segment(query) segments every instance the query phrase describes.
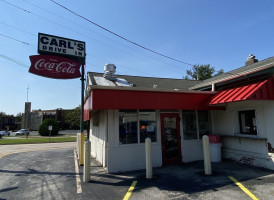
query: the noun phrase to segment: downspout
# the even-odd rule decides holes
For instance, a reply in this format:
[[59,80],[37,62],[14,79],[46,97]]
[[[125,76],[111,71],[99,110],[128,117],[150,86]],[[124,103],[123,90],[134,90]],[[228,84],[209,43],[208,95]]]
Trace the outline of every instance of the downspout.
[[109,126],[108,122],[109,122],[108,117],[108,113],[109,113],[107,108],[106,126],[105,139],[105,158],[104,162],[105,160],[104,166],[105,164],[104,168],[105,167],[109,166],[107,165],[108,155],[108,126]]

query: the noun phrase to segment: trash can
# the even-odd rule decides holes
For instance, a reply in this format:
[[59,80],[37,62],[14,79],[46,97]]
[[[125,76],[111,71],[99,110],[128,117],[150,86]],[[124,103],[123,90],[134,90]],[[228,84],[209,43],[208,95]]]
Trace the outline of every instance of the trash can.
[[210,152],[211,162],[221,162],[222,158],[221,157],[221,149],[222,145],[220,140],[220,136],[218,135],[208,135],[209,139]]

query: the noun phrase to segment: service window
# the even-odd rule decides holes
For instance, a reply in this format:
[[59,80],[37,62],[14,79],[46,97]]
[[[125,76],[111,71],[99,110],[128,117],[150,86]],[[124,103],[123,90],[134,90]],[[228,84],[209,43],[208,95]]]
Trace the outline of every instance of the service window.
[[255,110],[247,110],[243,111],[238,111],[239,115],[240,133],[243,134],[253,135],[257,135],[257,131],[256,120]]

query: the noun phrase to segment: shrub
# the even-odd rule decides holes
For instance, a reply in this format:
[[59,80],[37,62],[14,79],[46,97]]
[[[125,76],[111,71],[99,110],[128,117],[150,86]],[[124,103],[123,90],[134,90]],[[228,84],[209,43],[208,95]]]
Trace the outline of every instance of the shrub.
[[38,131],[41,136],[49,136],[50,131],[48,130],[49,126],[53,126],[52,127],[51,135],[54,136],[52,135],[57,135],[59,131],[60,127],[59,129],[59,124],[56,120],[48,118],[49,119],[45,119],[39,127],[39,131]]

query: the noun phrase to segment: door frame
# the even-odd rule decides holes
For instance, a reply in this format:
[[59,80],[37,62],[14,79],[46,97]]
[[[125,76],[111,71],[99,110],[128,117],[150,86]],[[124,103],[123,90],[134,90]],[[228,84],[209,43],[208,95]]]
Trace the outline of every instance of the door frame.
[[[174,164],[178,164],[182,163],[182,157],[181,146],[180,121],[180,114],[178,113],[160,113],[161,134],[161,141],[162,157],[162,161],[163,165]],[[174,117],[176,118],[177,136],[178,155],[178,157],[177,158],[167,159],[165,155],[165,147],[164,142],[165,144],[164,126],[164,118],[167,117]]]

